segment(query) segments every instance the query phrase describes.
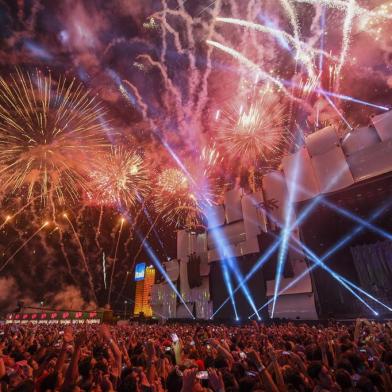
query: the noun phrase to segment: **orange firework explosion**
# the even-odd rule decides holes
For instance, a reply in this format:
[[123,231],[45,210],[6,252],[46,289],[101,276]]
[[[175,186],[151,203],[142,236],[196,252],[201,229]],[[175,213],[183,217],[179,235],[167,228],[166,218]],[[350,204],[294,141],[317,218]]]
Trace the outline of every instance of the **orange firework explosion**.
[[38,193],[45,201],[52,196],[62,203],[68,197],[74,200],[78,198],[81,190],[86,190],[85,165],[106,146],[104,113],[100,104],[85,91],[82,85],[62,78],[56,84],[50,76],[44,76],[39,72],[32,74],[24,74],[18,70],[7,79],[0,77],[0,175],[2,182],[2,189],[7,193],[25,192],[29,200]]
[[284,106],[282,105],[265,92],[259,97],[252,101],[249,107],[241,106],[237,110],[223,113],[222,125],[219,132],[218,140],[222,142],[224,148],[232,160],[240,159],[245,165],[249,164],[253,165],[260,161],[267,162],[281,152],[282,141],[284,143],[284,126],[286,119]]
[[132,207],[142,200],[148,194],[150,189],[149,180],[149,173],[143,159],[139,154],[132,150],[127,150],[123,147],[112,147],[111,152],[104,155],[101,161],[90,175],[95,188],[94,195],[94,199],[98,199],[100,204],[112,205],[114,204]]
[[190,169],[191,173],[184,174],[181,170],[174,168],[170,168],[162,171],[158,177],[157,184],[157,191],[153,201],[154,206],[157,213],[161,214],[163,219],[177,227],[188,228],[193,228],[203,225],[204,217],[207,208],[217,203],[223,191],[223,187],[217,178],[213,176],[213,166],[203,166],[207,163],[202,159],[204,152],[199,158],[199,162],[187,165]]

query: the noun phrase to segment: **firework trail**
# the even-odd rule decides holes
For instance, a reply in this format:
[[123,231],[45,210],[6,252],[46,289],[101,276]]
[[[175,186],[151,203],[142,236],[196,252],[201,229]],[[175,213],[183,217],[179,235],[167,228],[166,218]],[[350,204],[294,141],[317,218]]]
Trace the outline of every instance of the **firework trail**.
[[25,240],[22,244],[3,264],[0,268],[0,272],[2,272],[4,269],[9,263],[20,251],[44,228],[48,225],[49,225],[49,222],[45,222],[41,227],[32,234],[29,238]]
[[133,268],[138,257],[139,256],[143,246],[144,246],[145,241],[147,240],[151,232],[157,223],[161,216],[158,214],[152,224],[151,224],[149,229],[141,242],[139,247],[133,259],[129,270],[131,271]]
[[215,19],[219,22],[238,25],[269,34],[279,39],[281,39],[291,44],[296,50],[296,54],[294,58],[302,62],[305,67],[310,78],[315,78],[314,64],[316,56],[322,55],[332,60],[337,61],[338,59],[327,52],[313,47],[305,42],[297,41],[295,37],[292,36],[283,30],[239,19],[233,18],[218,17]]
[[249,59],[244,56],[239,52],[232,48],[221,44],[215,41],[210,40],[206,43],[222,51],[227,53],[245,65],[252,70],[257,74],[264,80],[271,83],[276,86],[277,90],[282,92],[290,99],[298,103],[310,112],[312,111],[311,106],[306,102],[295,96],[285,88],[283,83],[279,79],[275,78],[268,73],[263,70],[257,65]]
[[[143,203],[141,207],[138,211],[135,218],[134,217],[132,225],[129,225],[129,234],[127,239],[124,243],[124,250],[125,254],[124,259],[126,263],[130,259],[131,255],[130,250],[130,245],[132,241],[134,238],[135,229],[138,222],[139,218],[142,214],[144,212],[145,206],[146,201],[143,201]],[[128,274],[132,270],[133,266],[129,267],[128,268],[128,264],[126,269],[125,274],[121,288],[118,293],[116,299],[114,303],[118,302],[126,286]]]
[[113,280],[113,278],[115,271],[117,257],[117,253],[120,239],[124,222],[126,220],[123,218],[121,218],[121,220],[118,237],[117,240],[115,250],[114,257],[111,274],[110,278],[109,291],[108,296],[107,303],[110,304],[112,288]]
[[[342,47],[339,62],[337,68],[337,74],[340,75],[341,70],[345,62],[349,49],[353,19],[355,14],[356,0],[348,0],[347,3],[346,13],[343,26],[343,34]],[[338,86],[339,82],[340,78],[338,78]]]
[[145,206],[145,201],[144,201],[141,207],[138,211],[133,221],[132,225],[130,225],[129,234],[127,241],[124,242],[125,258],[127,261],[130,257],[130,253],[129,246],[132,241],[134,237],[134,232],[140,216],[141,216],[144,210]]
[[34,203],[34,201],[43,197],[43,195],[41,194],[33,198],[25,204],[19,209],[14,213],[12,214],[7,215],[4,222],[0,226],[0,230],[10,221],[12,220],[24,211],[30,206]]
[[[99,254],[103,253],[103,249],[100,243],[99,238],[101,234],[102,221],[103,219],[104,207],[101,203],[99,213],[98,222],[95,231],[94,236],[94,240]],[[105,290],[106,288],[106,283],[105,285]]]
[[91,274],[83,247],[78,234],[74,226],[67,213],[64,213],[63,216],[69,223],[71,227],[79,247],[80,252],[86,273],[87,273],[89,285],[90,287],[90,291],[94,298],[96,303],[98,303],[95,291],[93,280],[93,278]]
[[105,252],[103,252],[102,257],[102,263],[103,277],[105,291],[107,288],[107,284],[106,267],[106,263]]

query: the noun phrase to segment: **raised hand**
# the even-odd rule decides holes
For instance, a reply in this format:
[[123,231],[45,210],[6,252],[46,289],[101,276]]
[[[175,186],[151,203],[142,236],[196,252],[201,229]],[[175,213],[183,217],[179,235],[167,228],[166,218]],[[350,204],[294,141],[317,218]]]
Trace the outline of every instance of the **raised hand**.
[[214,369],[210,368],[209,370],[208,368],[209,380],[209,385],[214,391],[218,392],[223,392],[225,391],[223,379],[222,374],[218,371]]

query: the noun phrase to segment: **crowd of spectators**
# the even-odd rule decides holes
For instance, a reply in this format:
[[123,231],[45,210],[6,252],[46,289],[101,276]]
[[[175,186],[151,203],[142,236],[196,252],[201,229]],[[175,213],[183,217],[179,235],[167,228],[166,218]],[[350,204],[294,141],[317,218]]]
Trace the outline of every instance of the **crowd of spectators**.
[[392,322],[378,323],[363,320],[350,324],[331,323],[327,326],[287,323],[276,325],[265,325],[259,322],[241,326],[182,324],[149,325],[137,323],[119,326],[97,325],[0,325],[0,391],[116,391],[191,392],[212,391],[216,392],[253,391],[392,391],[391,375],[392,367]]

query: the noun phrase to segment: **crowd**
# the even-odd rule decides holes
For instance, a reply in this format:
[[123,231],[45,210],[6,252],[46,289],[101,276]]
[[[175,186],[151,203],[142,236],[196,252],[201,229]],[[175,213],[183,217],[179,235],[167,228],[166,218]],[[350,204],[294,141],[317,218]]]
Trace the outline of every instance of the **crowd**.
[[335,323],[325,326],[286,323],[277,325],[252,324],[241,326],[174,324],[157,325],[135,324],[121,326],[95,325],[62,326],[58,325],[0,325],[0,391],[112,391],[191,392],[212,391],[216,392],[253,391],[392,391],[391,375],[392,367],[392,323],[376,323],[358,319],[353,325]]

